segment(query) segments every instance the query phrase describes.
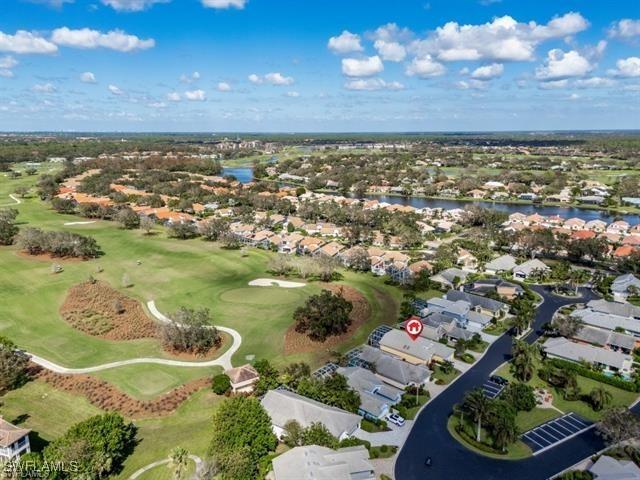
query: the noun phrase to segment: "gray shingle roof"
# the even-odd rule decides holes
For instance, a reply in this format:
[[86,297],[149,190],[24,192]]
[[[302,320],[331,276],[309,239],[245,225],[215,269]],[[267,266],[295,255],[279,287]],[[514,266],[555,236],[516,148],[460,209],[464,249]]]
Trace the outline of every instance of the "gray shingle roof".
[[599,300],[592,300],[588,302],[587,307],[595,311],[616,315],[623,317],[636,318],[640,318],[640,307],[629,304],[616,302],[609,302],[600,298]]
[[363,351],[360,355],[361,359],[375,366],[376,374],[383,378],[403,385],[418,384],[423,384],[431,377],[431,371],[427,368],[423,366],[410,364],[394,356],[381,351],[381,350],[368,346],[364,346]]
[[623,370],[628,370],[631,366],[631,357],[627,355],[602,348],[589,345],[572,342],[564,338],[549,338],[543,345],[544,350],[550,355],[577,362],[584,360],[591,363],[597,363]]
[[292,392],[281,390],[269,390],[260,402],[271,418],[273,424],[282,428],[290,420],[296,420],[304,429],[316,421],[324,424],[331,433],[338,438],[344,434],[351,434],[357,429],[361,420],[360,416],[335,407],[332,407]]
[[504,255],[494,259],[485,265],[485,270],[490,270],[495,272],[506,271],[511,271],[517,264],[516,260],[513,256],[509,255]]
[[335,450],[320,446],[312,445],[313,446],[296,447],[280,455],[273,460],[273,470],[276,480],[373,480],[375,477],[373,465],[369,462],[369,453],[363,445]]
[[455,301],[461,300],[469,303],[474,307],[478,306],[484,309],[489,310],[495,313],[503,309],[507,308],[507,304],[493,299],[456,290],[451,290],[447,292],[446,297],[448,300]]
[[632,274],[626,274],[618,277],[613,281],[611,288],[612,292],[617,293],[627,293],[630,286],[640,289],[640,280]]

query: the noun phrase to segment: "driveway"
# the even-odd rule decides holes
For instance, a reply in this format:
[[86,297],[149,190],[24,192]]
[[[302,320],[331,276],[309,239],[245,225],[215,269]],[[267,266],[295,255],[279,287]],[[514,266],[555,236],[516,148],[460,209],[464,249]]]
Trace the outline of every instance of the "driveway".
[[373,433],[367,432],[361,429],[356,430],[354,437],[371,442],[372,446],[390,445],[397,446],[403,445],[413,426],[414,422],[413,420],[407,420],[403,427],[399,427],[387,421],[388,427],[392,430],[385,432],[379,432]]
[[[421,480],[425,478],[446,480],[450,479],[499,480],[510,478],[521,480],[544,480],[603,448],[602,440],[595,435],[593,428],[539,455],[520,461],[497,460],[477,454],[467,449],[452,438],[445,426],[454,404],[460,402],[466,392],[482,385],[490,374],[500,365],[510,359],[512,337],[508,334],[501,337],[492,344],[484,356],[456,381],[425,406],[415,421],[412,429],[397,459],[395,467],[395,478],[403,480]],[[554,312],[562,306],[597,298],[589,289],[580,289],[581,299],[564,298],[553,295],[544,288],[536,286],[534,290],[544,298],[544,302],[537,309],[531,332],[525,339],[529,344],[538,339],[542,333],[541,327],[550,320]],[[426,470],[424,460],[426,456],[433,456],[433,466]]]

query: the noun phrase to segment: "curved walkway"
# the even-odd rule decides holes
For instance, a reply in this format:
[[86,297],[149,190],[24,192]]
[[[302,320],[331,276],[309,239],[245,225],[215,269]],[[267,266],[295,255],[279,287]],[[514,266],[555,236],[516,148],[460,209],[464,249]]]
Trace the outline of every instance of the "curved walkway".
[[[59,365],[53,362],[34,354],[28,353],[34,363],[54,372],[62,374],[87,374],[135,364],[154,364],[188,368],[195,368],[219,366],[226,370],[232,368],[231,358],[241,345],[242,339],[241,335],[235,330],[226,327],[216,326],[217,329],[230,335],[233,340],[231,347],[221,356],[212,360],[199,362],[195,362],[156,358],[135,358],[98,365],[90,367],[78,368],[70,368]],[[171,321],[166,316],[159,312],[152,299],[147,304],[149,310],[158,321],[165,323]]]
[[15,205],[18,205],[22,203],[22,200],[19,199],[12,194],[9,195],[9,196],[15,203],[10,204],[6,204],[0,205],[0,207],[7,207]]
[[[504,335],[490,345],[483,357],[444,391],[425,406],[414,422],[414,426],[397,458],[395,466],[395,478],[405,480],[419,480],[427,477],[434,480],[460,479],[472,477],[477,480],[496,480],[515,477],[520,480],[543,480],[572,465],[602,448],[602,439],[597,437],[593,429],[585,432],[537,456],[518,461],[498,460],[477,454],[458,443],[447,431],[447,421],[454,404],[460,401],[466,392],[481,385],[496,368],[510,358],[512,339],[510,335]],[[543,325],[549,321],[556,310],[565,305],[598,298],[587,288],[580,288],[581,299],[567,299],[553,296],[543,287],[537,286],[532,289],[544,297],[544,301],[537,309],[531,332],[523,339],[531,344],[541,336]],[[433,457],[433,466],[428,468],[424,466],[425,456]]]
[[[171,458],[167,458],[152,463],[146,466],[141,468],[132,474],[129,478],[129,480],[135,480],[148,471],[162,465],[165,465],[171,462]],[[191,459],[196,465],[196,473],[193,477],[198,478],[198,474],[203,465],[203,462],[201,458],[195,455],[189,455],[189,459]]]

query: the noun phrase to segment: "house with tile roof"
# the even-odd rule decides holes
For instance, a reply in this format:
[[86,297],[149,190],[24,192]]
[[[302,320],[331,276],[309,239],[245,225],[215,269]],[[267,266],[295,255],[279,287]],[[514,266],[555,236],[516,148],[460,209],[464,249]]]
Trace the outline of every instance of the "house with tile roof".
[[0,418],[0,462],[14,460],[22,455],[31,452],[30,447],[29,436],[30,430],[18,427],[8,422],[1,417]]

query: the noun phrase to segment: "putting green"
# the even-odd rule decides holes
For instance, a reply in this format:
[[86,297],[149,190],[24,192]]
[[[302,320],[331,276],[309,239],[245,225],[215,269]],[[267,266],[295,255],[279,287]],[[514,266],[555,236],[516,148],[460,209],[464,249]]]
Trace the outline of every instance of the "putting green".
[[300,292],[289,289],[284,289],[280,287],[246,287],[227,290],[220,295],[220,300],[232,303],[242,303],[256,305],[286,305],[294,303],[307,296],[308,292],[304,289]]

